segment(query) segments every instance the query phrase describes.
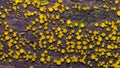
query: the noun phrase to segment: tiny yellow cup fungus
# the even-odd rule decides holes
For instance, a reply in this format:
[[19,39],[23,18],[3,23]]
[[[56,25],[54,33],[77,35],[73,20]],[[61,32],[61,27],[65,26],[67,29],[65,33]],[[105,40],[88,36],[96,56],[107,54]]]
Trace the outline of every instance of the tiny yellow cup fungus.
[[33,68],[35,67],[31,65],[30,67],[29,65],[29,68]]
[[104,37],[106,36],[106,33],[102,33],[101,36]]
[[111,7],[111,10],[115,11],[116,9],[116,7]]
[[9,32],[13,32],[13,29],[9,29]]
[[56,63],[57,65],[61,65],[61,61],[58,60]]
[[7,15],[3,14],[2,13],[1,18],[5,19],[7,17],[5,16]]
[[6,31],[5,30],[4,35],[8,35],[8,32]]
[[83,45],[83,49],[87,50],[85,49],[89,48],[85,45],[84,47]]
[[2,14],[1,10],[0,12],[0,16]]
[[4,45],[1,43],[0,44],[0,50],[3,50]]
[[50,7],[48,8],[49,12],[53,12],[53,7]]
[[40,7],[39,9],[42,13],[44,11],[44,7]]
[[10,40],[11,37],[7,35],[6,37],[5,35],[5,40]]
[[84,44],[82,45],[85,45],[89,42],[86,41],[81,42]]
[[60,58],[60,61],[63,62],[66,60],[64,58]]
[[40,62],[44,62],[45,60],[44,56],[43,58],[42,56],[40,59]]
[[98,37],[98,41],[102,41],[102,37]]
[[90,50],[91,49],[95,46],[91,44],[89,46]]
[[62,3],[64,1],[62,0],[58,0],[58,3]]
[[100,25],[97,23],[94,24],[96,28],[97,27]]
[[76,38],[78,39],[76,40],[80,40],[81,38],[81,36],[79,34]]
[[99,41],[97,41],[96,44],[99,45],[102,43]]
[[83,24],[82,22],[80,25],[81,28],[84,28],[85,26],[84,22]]
[[70,25],[72,23],[70,19],[68,20],[67,21],[67,25]]
[[110,58],[109,63],[112,64],[113,62],[112,58],[111,60]]
[[104,23],[102,23],[100,24],[101,28],[103,28],[107,25]]
[[116,6],[119,2],[119,0],[115,0],[115,1]]
[[57,20],[60,19],[60,15],[56,15],[56,18]]
[[61,52],[62,53],[64,54],[65,53],[65,49],[62,49]]
[[65,27],[63,30],[63,33],[67,33],[67,29]]
[[91,56],[91,59],[95,59],[96,57],[93,53]]
[[77,49],[81,49],[82,48],[81,45],[77,45]]
[[112,55],[110,54],[112,53],[108,52],[106,54],[108,57]]
[[49,62],[51,61],[51,56],[47,56],[47,57],[46,61]]
[[27,8],[27,4],[25,2],[23,5],[24,8]]
[[55,59],[54,58],[53,63],[57,63],[57,61],[59,60]]
[[71,62],[70,58],[67,58],[66,61],[66,63],[70,63]]
[[13,32],[13,37],[16,37],[17,36],[17,32]]
[[45,20],[41,19],[39,20],[40,24],[43,24],[45,22],[43,21]]
[[8,62],[11,63],[12,61],[12,59],[9,59]]
[[24,49],[20,49],[20,53],[24,53],[25,52]]
[[118,10],[117,13],[118,16],[120,16],[120,10]]
[[43,53],[42,52],[41,57],[45,57],[45,53]]
[[93,6],[94,9],[98,9],[99,7],[95,5],[96,6]]
[[67,6],[64,8],[68,11],[70,8]]
[[79,25],[77,21],[74,25],[76,27],[80,26]]

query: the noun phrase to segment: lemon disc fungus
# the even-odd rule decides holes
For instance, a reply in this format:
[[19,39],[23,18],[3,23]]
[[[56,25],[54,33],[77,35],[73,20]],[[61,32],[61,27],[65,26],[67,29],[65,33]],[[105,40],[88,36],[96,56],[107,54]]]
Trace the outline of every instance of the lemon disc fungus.
[[120,68],[120,14],[120,1],[118,0],[0,0],[0,68],[33,68],[87,68],[85,67],[92,68]]

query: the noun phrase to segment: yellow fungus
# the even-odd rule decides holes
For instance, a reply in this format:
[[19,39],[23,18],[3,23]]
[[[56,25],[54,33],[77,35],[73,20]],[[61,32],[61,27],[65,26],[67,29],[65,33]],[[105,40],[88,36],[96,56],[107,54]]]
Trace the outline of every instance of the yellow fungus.
[[12,59],[9,59],[8,62],[11,63],[12,61]]
[[5,36],[6,41],[7,40],[10,40],[11,37],[9,36]]
[[84,47],[83,45],[83,49],[87,50],[85,49],[89,48],[85,45]]
[[70,8],[67,6],[64,8],[68,11]]
[[58,3],[62,3],[63,0],[58,0]]
[[76,37],[78,41],[79,40],[81,39],[81,38],[80,34],[79,36]]
[[20,53],[24,53],[25,52],[24,49],[20,49]]
[[115,4],[118,4],[119,2],[119,0],[115,0]]
[[71,20],[67,20],[67,25],[70,25],[72,23]]
[[118,10],[117,13],[118,16],[120,16],[120,10]]
[[46,61],[49,62],[51,61],[51,56],[47,56],[47,57]]
[[2,13],[1,18],[5,19],[7,17],[5,16],[7,15],[3,14]]
[[58,15],[56,15],[56,19],[59,19],[61,17]]
[[82,48],[81,45],[77,45],[77,49],[81,49]]
[[7,30],[5,33],[4,31],[4,35],[8,35],[8,34]]
[[94,24],[96,28],[97,27],[100,25],[97,23]]
[[98,9],[98,6],[94,5],[96,6],[93,6],[94,9]]
[[49,12],[53,12],[53,8],[51,7],[48,8]]
[[64,58],[60,58],[60,61],[63,62],[65,61]]
[[65,27],[63,30],[63,33],[67,33],[67,29]]
[[40,62],[44,62],[45,60],[44,56],[43,58],[42,56],[40,59]]
[[0,10],[0,15],[2,15],[2,12]]
[[98,41],[102,41],[102,37],[98,37]]
[[111,10],[115,11],[116,9],[116,7],[111,7]]
[[65,53],[65,49],[62,49],[61,52],[62,53],[64,54]]
[[101,23],[100,27],[101,26],[103,28],[106,26],[105,23]]
[[23,5],[24,8],[27,8],[27,4],[25,2]]
[[66,60],[66,63],[70,63],[71,61],[68,57]]
[[61,65],[61,61],[57,61],[56,63],[57,65]]
[[93,53],[91,56],[91,59],[95,59],[96,57]]
[[83,24],[82,22],[80,25],[81,28],[84,28],[85,26],[84,22]]
[[95,46],[91,44],[89,46],[90,50],[91,49]]
[[112,55],[110,54],[112,53],[108,52],[106,54],[108,57]]
[[33,68],[35,67],[31,65],[30,67],[29,65],[29,68]]
[[76,22],[74,25],[74,26],[78,27],[80,25]]

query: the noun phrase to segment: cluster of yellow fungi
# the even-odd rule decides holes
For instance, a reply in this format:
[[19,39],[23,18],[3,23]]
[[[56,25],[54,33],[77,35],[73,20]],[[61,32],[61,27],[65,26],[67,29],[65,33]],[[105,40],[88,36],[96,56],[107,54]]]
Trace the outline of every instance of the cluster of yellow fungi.
[[[16,60],[20,61],[22,60],[35,62],[39,60],[40,63],[46,64],[53,63],[59,66],[63,64],[64,63],[70,64],[71,63],[81,63],[91,67],[97,66],[98,67],[106,67],[104,68],[112,67],[119,68],[120,66],[120,52],[119,54],[120,46],[120,21],[119,19],[115,21],[110,21],[96,22],[90,27],[92,28],[87,28],[87,25],[83,22],[75,22],[75,23],[70,19],[63,19],[61,15],[69,11],[74,10],[83,11],[87,11],[92,8],[97,11],[99,8],[103,8],[106,12],[113,11],[115,11],[116,14],[119,18],[120,14],[120,6],[119,8],[114,6],[113,7],[109,7],[108,3],[103,3],[109,0],[103,0],[103,2],[102,6],[95,5],[91,7],[92,6],[83,6],[77,3],[72,5],[73,6],[68,6],[63,3],[63,0],[58,0],[51,5],[50,1],[44,0],[46,1],[34,0],[8,0],[10,1],[8,2],[13,4],[7,8],[1,5],[0,4],[0,9],[4,11],[0,11],[0,61],[7,63],[6,62],[12,63]],[[10,23],[7,18],[9,17],[12,12],[18,13],[14,16],[19,19],[21,15],[22,16],[27,20],[31,20],[28,24],[23,32],[18,32],[11,28],[11,23],[13,22]],[[114,3],[114,5],[118,5],[119,4],[119,0],[115,0],[114,2],[110,0],[110,3]],[[31,39],[24,37],[29,35],[30,33],[34,39],[30,40]],[[34,64],[28,67],[30,68],[34,68]],[[31,17],[35,17],[32,20]]]

